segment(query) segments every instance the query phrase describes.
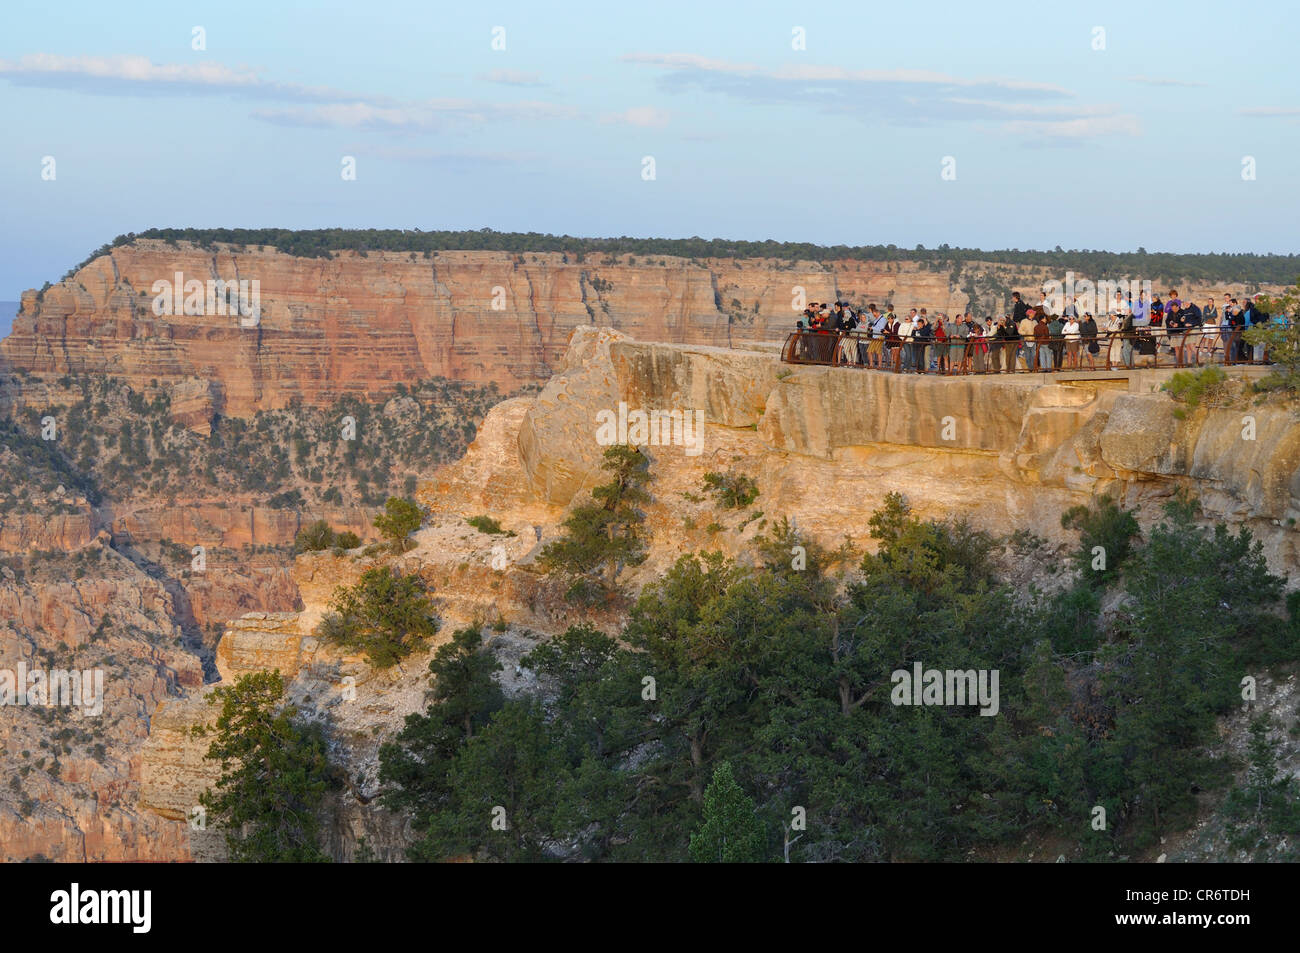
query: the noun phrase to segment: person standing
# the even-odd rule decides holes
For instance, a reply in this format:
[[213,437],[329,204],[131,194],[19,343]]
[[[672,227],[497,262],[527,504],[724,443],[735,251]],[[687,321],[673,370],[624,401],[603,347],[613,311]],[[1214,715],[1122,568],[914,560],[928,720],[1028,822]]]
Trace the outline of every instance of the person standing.
[[1135,327],[1131,312],[1120,316],[1119,332],[1121,339],[1121,357],[1124,364],[1131,371],[1134,367],[1134,342]]
[[924,308],[921,313],[918,317],[913,332],[914,359],[916,366],[916,373],[923,374],[928,373],[928,349],[934,330],[930,327]]
[[1122,348],[1122,341],[1119,336],[1122,323],[1121,315],[1113,311],[1107,315],[1106,337],[1107,369],[1112,367],[1121,362]]
[[948,366],[948,355],[949,349],[947,345],[948,340],[946,327],[945,316],[941,313],[936,313],[933,325],[933,334],[934,348],[938,374],[943,375],[949,373]]
[[1009,314],[1002,319],[1002,345],[1004,356],[1005,373],[1015,373],[1015,360],[1020,344],[1020,335]]
[[1017,327],[1021,342],[1020,356],[1026,370],[1034,370],[1036,363],[1036,322],[1032,309],[1027,309],[1023,318],[1018,322]]
[[1194,360],[1196,345],[1203,319],[1201,309],[1190,299],[1184,303],[1177,316],[1182,329],[1181,335],[1177,345],[1176,359],[1178,364],[1182,366]]
[[1090,370],[1096,370],[1096,357],[1100,349],[1098,343],[1098,326],[1091,313],[1085,313],[1084,319],[1080,325],[1080,338],[1090,366]]
[[1080,325],[1076,317],[1070,316],[1063,322],[1062,335],[1064,339],[1066,363],[1071,370],[1079,370]]
[[967,328],[965,316],[957,314],[949,326],[948,339],[948,363],[953,369],[953,374],[964,374],[970,371],[970,363],[966,348],[967,343],[970,339],[971,329]]
[[1050,338],[1049,347],[1052,354],[1052,370],[1057,371],[1061,370],[1063,362],[1065,347],[1063,336],[1064,323],[1058,315],[1052,315],[1048,322],[1048,331]]
[[978,322],[969,321],[967,325],[968,331],[968,349],[971,355],[972,373],[981,374],[985,372],[985,358],[986,348],[983,329]]
[[1219,323],[1222,354],[1222,363],[1226,364],[1231,363],[1231,356],[1230,349],[1232,333],[1233,315],[1237,307],[1237,300],[1225,294],[1223,307],[1220,312],[1220,319]]
[[902,350],[901,329],[901,322],[891,308],[889,312],[885,332],[884,343],[886,355],[886,366],[897,373],[901,368],[901,354]]
[[1135,326],[1140,327],[1145,326],[1149,323],[1151,308],[1151,303],[1146,300],[1145,292],[1140,290],[1137,302],[1133,303],[1132,310]]
[[1026,318],[1028,310],[1027,305],[1021,300],[1021,296],[1019,292],[1012,292],[1012,320],[1018,326]]
[[1153,336],[1156,340],[1157,355],[1161,344],[1161,337],[1165,337],[1167,349],[1175,356],[1175,363],[1180,365],[1181,361],[1179,356],[1181,340],[1184,332],[1183,312],[1180,308],[1174,311],[1165,313],[1163,328],[1153,329]]
[[1232,357],[1234,363],[1247,360],[1244,332],[1247,322],[1247,308],[1250,304],[1250,298],[1246,297],[1244,305],[1235,308],[1231,321]]
[[1207,308],[1203,309],[1203,318],[1197,350],[1197,364],[1203,357],[1206,364],[1213,363],[1215,351],[1218,349],[1220,340],[1220,317],[1211,300],[1207,304]]
[[[1248,327],[1253,328],[1262,326],[1268,323],[1269,317],[1259,305],[1257,300],[1251,300],[1249,304]],[[1246,354],[1252,363],[1263,363],[1266,345],[1262,342],[1253,345],[1247,344]]]
[[911,370],[913,353],[911,340],[913,327],[917,313],[914,307],[900,322],[898,332],[900,340],[901,362],[901,371],[906,372]]
[[840,347],[843,363],[849,366],[853,366],[858,363],[858,343],[855,333],[859,323],[858,315],[848,306],[841,302],[837,302],[839,313],[839,330],[841,334]]
[[874,303],[869,305],[869,322],[868,326],[870,334],[867,349],[867,357],[871,366],[878,369],[882,360],[884,331],[887,320],[887,316],[879,311]]
[[1005,339],[1005,318],[996,320],[990,333],[989,360],[989,369],[991,373],[1001,373]]
[[1038,368],[1041,372],[1050,370],[1052,365],[1052,355],[1050,347],[1050,332],[1045,314],[1039,314],[1033,330],[1033,336],[1036,347],[1038,359]]

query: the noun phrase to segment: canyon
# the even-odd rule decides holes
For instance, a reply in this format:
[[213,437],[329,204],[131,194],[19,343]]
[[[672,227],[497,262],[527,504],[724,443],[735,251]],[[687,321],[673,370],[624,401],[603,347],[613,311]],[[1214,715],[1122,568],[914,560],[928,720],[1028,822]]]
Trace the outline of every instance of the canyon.
[[[329,404],[342,396],[387,397],[400,385],[435,377],[498,385],[504,393],[545,382],[559,365],[574,327],[602,323],[645,341],[722,346],[753,340],[777,340],[792,328],[802,301],[894,302],[901,310],[914,307],[949,313],[970,308],[985,316],[1003,311],[1013,288],[1030,297],[1045,281],[1066,279],[1042,267],[972,262],[954,272],[937,272],[918,262],[789,262],[773,259],[687,259],[670,256],[575,256],[552,252],[516,254],[484,251],[396,252],[337,252],[330,258],[299,258],[267,247],[214,244],[209,250],[193,244],[144,238],[110,249],[46,290],[25,292],[11,333],[0,345],[0,368],[34,373],[114,375],[141,391],[152,381],[185,382],[191,393],[189,414],[199,420],[205,405],[222,414],[246,416],[256,409]],[[244,327],[236,314],[154,314],[155,282],[173,283],[178,272],[187,281],[259,281],[260,311],[257,326]],[[1183,283],[1182,292],[1196,299],[1246,291],[1242,284]]]
[[[423,576],[434,592],[444,635],[457,625],[478,625],[506,667],[500,678],[507,695],[535,689],[534,676],[516,663],[527,650],[577,618],[535,564],[542,546],[558,536],[567,508],[598,480],[597,414],[622,401],[633,407],[705,411],[707,424],[699,457],[675,446],[643,447],[650,460],[649,559],[626,576],[632,590],[662,574],[681,554],[715,549],[744,560],[762,528],[784,517],[830,547],[847,539],[861,549],[872,548],[866,520],[887,493],[900,492],[927,518],[963,517],[995,534],[1024,529],[1043,538],[1024,577],[1029,583],[1063,562],[1068,539],[1059,519],[1064,509],[1104,492],[1148,516],[1181,487],[1196,491],[1209,518],[1253,529],[1275,570],[1289,574],[1300,558],[1293,521],[1300,512],[1300,417],[1287,407],[1255,407],[1257,440],[1242,439],[1242,408],[1203,407],[1186,414],[1158,385],[1169,372],[1141,371],[1129,376],[1046,384],[1033,380],[930,379],[841,368],[784,368],[770,349],[747,350],[640,342],[610,328],[577,328],[556,374],[538,395],[507,400],[493,408],[463,459],[436,470],[416,491],[429,513],[411,551],[398,556],[310,554],[297,558],[292,571],[304,604],[300,612],[248,614],[226,626],[216,653],[223,681],[251,671],[277,669],[290,678],[290,696],[303,713],[328,725],[353,788],[335,801],[331,848],[337,860],[353,859],[361,842],[380,860],[401,860],[410,833],[378,806],[377,750],[423,702],[430,652],[417,653],[390,671],[370,672],[362,659],[322,643],[314,631],[336,586],[352,583],[367,567],[386,561]],[[212,716],[199,691],[161,701],[153,721],[159,728],[142,747],[141,805],[178,825],[216,775],[187,729]],[[698,495],[705,472],[743,471],[760,490],[752,511],[723,513]],[[486,535],[466,525],[466,514],[488,514],[501,523],[502,535]],[[221,856],[208,833],[195,857]],[[945,417],[957,422],[952,439],[945,439]],[[1294,702],[1294,678],[1283,687]]]
[[[922,518],[961,516],[1000,536],[1020,530],[1042,541],[1025,580],[1064,560],[1063,510],[1107,492],[1149,520],[1176,491],[1193,491],[1209,518],[1252,529],[1274,570],[1290,577],[1300,561],[1300,419],[1287,403],[1255,404],[1241,393],[1246,368],[1223,403],[1189,409],[1159,390],[1169,371],[1049,378],[931,378],[780,364],[777,345],[793,322],[792,295],[964,311],[971,298],[950,276],[912,263],[703,260],[466,252],[353,254],[307,260],[264,248],[199,247],[144,239],[101,255],[46,291],[26,293],[12,332],[0,345],[0,471],[0,667],[22,660],[106,670],[106,716],[15,708],[0,709],[0,750],[14,777],[0,792],[0,852],[5,860],[220,860],[221,836],[191,823],[198,796],[215,776],[190,728],[211,719],[211,688],[251,671],[280,669],[303,715],[323,722],[349,782],[328,804],[327,850],[336,859],[401,860],[410,832],[379,805],[378,750],[425,701],[430,653],[459,625],[484,626],[507,695],[537,691],[536,677],[517,660],[580,617],[535,563],[573,505],[600,479],[599,415],[626,407],[703,415],[702,453],[671,445],[644,447],[651,466],[650,556],[623,580],[633,593],[685,553],[712,550],[751,560],[754,540],[783,517],[827,546],[872,547],[866,521],[890,491],[904,494]],[[442,629],[434,644],[384,673],[322,641],[315,630],[336,589],[384,562],[421,574],[433,591]],[[398,492],[403,477],[428,514],[411,551],[396,557],[374,548],[293,555],[294,534],[316,517],[374,541],[371,519],[383,492]],[[198,278],[260,280],[260,325],[250,328],[231,317],[152,314],[150,288],[178,272]],[[150,454],[177,453],[184,466],[173,475],[137,453],[82,487],[71,445],[57,467],[38,437],[45,416],[67,430],[70,408],[102,405],[77,434],[102,432],[89,459],[151,431]],[[258,488],[200,479],[212,459],[230,455],[232,420],[289,461]],[[394,439],[368,445],[361,473],[334,468],[340,400],[357,400],[367,440],[384,426]],[[721,512],[700,492],[704,473],[733,471],[752,477],[760,494],[749,512]],[[1027,290],[1052,275],[1026,266],[983,265],[980,279]],[[436,377],[495,390],[415,400],[416,388]],[[435,425],[474,435],[469,444],[409,442]],[[486,535],[464,522],[477,514],[499,520],[504,534]],[[387,484],[366,489],[366,465],[391,471]],[[193,545],[210,550],[202,571],[188,564]],[[1243,288],[1192,284],[1195,297]],[[301,490],[300,503],[272,502],[268,495]],[[617,617],[593,619],[613,632]]]

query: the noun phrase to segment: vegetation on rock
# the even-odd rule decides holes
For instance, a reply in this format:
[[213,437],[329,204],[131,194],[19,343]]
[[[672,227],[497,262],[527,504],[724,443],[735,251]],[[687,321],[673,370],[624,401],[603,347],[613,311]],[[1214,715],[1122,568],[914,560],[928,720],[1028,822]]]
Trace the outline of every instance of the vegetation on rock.
[[212,728],[197,726],[192,730],[199,737],[213,736],[205,757],[221,764],[222,774],[213,787],[199,797],[209,822],[224,829],[231,860],[238,862],[321,862],[330,860],[320,846],[320,808],[326,792],[339,785],[327,757],[327,744],[319,724],[301,722],[295,707],[285,702],[285,683],[278,671],[249,673],[230,686],[217,686],[208,701],[221,709]]
[[354,586],[337,588],[328,613],[320,622],[318,632],[326,640],[363,652],[375,668],[389,668],[422,647],[438,628],[425,585],[418,575],[401,575],[387,565],[367,569]]

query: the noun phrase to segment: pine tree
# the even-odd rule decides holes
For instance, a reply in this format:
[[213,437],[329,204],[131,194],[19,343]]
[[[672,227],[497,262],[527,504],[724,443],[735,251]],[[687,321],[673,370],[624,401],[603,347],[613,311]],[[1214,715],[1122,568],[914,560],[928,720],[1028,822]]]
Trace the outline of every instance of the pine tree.
[[1277,744],[1269,738],[1270,722],[1268,716],[1264,715],[1251,721],[1249,728],[1250,738],[1247,747],[1250,765],[1247,776],[1248,791],[1255,796],[1257,810],[1263,808],[1267,800],[1274,794],[1278,787],[1278,776],[1276,750]]
[[393,497],[389,497],[386,502],[384,511],[375,516],[373,524],[389,541],[394,553],[402,553],[413,546],[408,536],[420,527],[423,517],[420,507],[412,500]]
[[330,860],[319,846],[320,820],[318,814],[326,790],[338,786],[327,758],[327,745],[319,725],[297,722],[295,706],[284,704],[285,684],[278,671],[245,674],[233,685],[216,687],[208,702],[222,706],[214,727],[193,729],[196,737],[216,733],[205,758],[221,763],[222,773],[212,789],[201,794],[199,799],[214,823],[224,828],[231,858],[235,862],[320,862]]
[[592,501],[575,507],[563,524],[567,534],[543,548],[540,563],[548,571],[559,571],[575,579],[568,592],[568,598],[593,601],[596,595],[614,590],[618,575],[625,567],[639,565],[645,559],[645,547],[639,531],[645,516],[637,507],[650,499],[643,487],[649,478],[647,459],[635,447],[619,444],[606,449],[601,467],[613,475],[612,481],[592,488]]
[[761,821],[755,812],[754,802],[744,792],[735,780],[730,762],[724,761],[718,765],[704,794],[704,821],[699,831],[691,836],[689,850],[691,858],[696,863],[750,863],[764,861],[765,837]]
[[375,668],[388,668],[423,646],[436,632],[438,627],[423,581],[416,575],[400,575],[388,566],[378,566],[365,571],[353,587],[339,587],[330,606],[331,612],[324,617],[318,627],[319,634],[327,640],[362,651]]

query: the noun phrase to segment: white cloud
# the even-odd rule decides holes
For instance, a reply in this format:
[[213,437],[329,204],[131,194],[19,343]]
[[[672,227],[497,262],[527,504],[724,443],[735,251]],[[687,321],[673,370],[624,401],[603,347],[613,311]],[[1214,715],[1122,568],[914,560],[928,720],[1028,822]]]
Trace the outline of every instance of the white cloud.
[[749,64],[735,64],[691,54],[659,54],[633,53],[624,55],[621,59],[628,62],[659,66],[676,69],[694,69],[719,72],[742,73],[760,72],[757,67]]
[[1110,105],[1060,104],[1047,104],[1008,102],[1002,102],[954,97],[948,97],[945,101],[961,106],[970,107],[972,111],[985,110],[999,115],[1016,116],[1031,116],[1061,119],[1114,114],[1118,108]]
[[607,115],[602,118],[602,122],[611,123],[621,123],[646,128],[660,128],[665,126],[669,123],[671,115],[668,111],[651,106],[631,107],[621,113]]
[[1005,123],[1003,129],[1012,134],[1061,141],[1078,141],[1110,137],[1129,137],[1139,135],[1141,130],[1137,117],[1127,114],[1117,114],[1051,121],[1018,120]]
[[914,69],[855,69],[819,64],[808,64],[765,70],[751,64],[736,63],[689,54],[660,54],[634,53],[622,57],[622,61],[673,69],[726,74],[762,76],[777,80],[940,85],[959,86],[993,86],[1011,90],[1038,91],[1064,95],[1072,95],[1068,90],[1054,84],[995,78],[977,78],[965,79],[930,70]]
[[[409,103],[386,96],[271,81],[258,70],[206,61],[189,64],[157,64],[141,56],[71,57],[41,53],[0,61],[0,77],[16,84],[71,89],[93,93],[199,95],[231,95],[300,105],[256,108],[252,118],[281,125],[312,126],[418,131],[438,128],[452,120],[471,122],[578,118],[576,108],[539,101],[499,103],[460,99],[434,99]],[[488,75],[493,81],[524,85],[535,75],[498,70]]]
[[348,148],[347,153],[394,161],[436,165],[457,165],[511,164],[542,161],[538,155],[525,152],[448,151],[433,149],[388,146],[374,147],[361,143]]
[[259,71],[246,67],[232,68],[216,62],[205,61],[191,64],[157,64],[142,56],[68,56],[41,53],[25,55],[17,60],[0,60],[0,76],[16,84],[79,89],[90,92],[130,92],[225,93],[275,99],[325,102],[341,100],[359,100],[378,105],[392,102],[388,97],[367,96],[330,89],[267,80]]
[[1046,120],[1063,121],[1117,112],[1115,107],[1076,105],[1074,92],[1055,83],[996,76],[963,77],[928,68],[857,68],[815,63],[766,68],[686,53],[634,53],[623,56],[623,61],[659,69],[658,85],[664,92],[677,93],[710,93],[758,106],[787,106],[869,122],[913,126],[931,123],[993,121],[1012,116],[1039,116]]
[[453,99],[441,99],[388,107],[377,107],[364,103],[340,103],[278,109],[260,109],[253,112],[255,118],[277,125],[338,127],[403,131],[427,131],[441,128],[450,121],[482,122],[508,120],[574,119],[578,116],[577,110],[572,107],[532,101],[502,104]]
[[484,81],[506,85],[517,86],[540,86],[545,85],[541,80],[541,73],[527,72],[505,69],[496,69],[484,74],[480,74],[478,78]]
[[1207,83],[1196,81],[1191,81],[1141,75],[1127,76],[1126,81],[1156,86],[1179,87],[1205,87]]

